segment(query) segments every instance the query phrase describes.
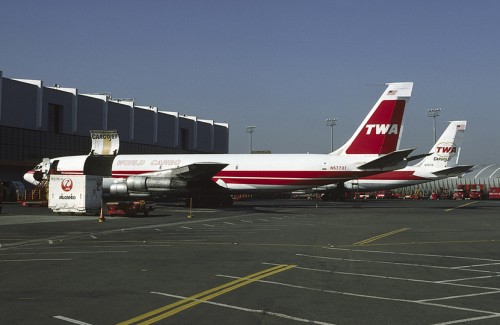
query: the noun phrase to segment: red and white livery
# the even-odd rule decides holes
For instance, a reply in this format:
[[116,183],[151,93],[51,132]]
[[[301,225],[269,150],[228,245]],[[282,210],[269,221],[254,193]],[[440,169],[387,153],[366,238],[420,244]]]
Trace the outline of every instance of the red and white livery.
[[402,169],[392,171],[364,177],[357,180],[352,180],[344,183],[345,187],[350,190],[369,191],[374,191],[391,189],[420,184],[449,177],[459,176],[471,169],[474,165],[458,165],[459,156],[467,121],[450,121],[448,126],[444,132],[434,145],[426,157],[414,166],[408,166]]
[[360,178],[382,172],[403,168],[406,164],[406,157],[414,149],[397,150],[402,128],[404,112],[412,92],[413,82],[388,83],[386,89],[351,138],[339,149],[329,154],[194,154],[116,155],[106,158],[91,155],[63,157],[50,159],[50,165],[42,163],[24,176],[27,181],[35,183],[41,179],[39,172],[71,175],[78,174],[101,175],[105,177],[103,185],[111,195],[124,196],[158,196],[179,193],[190,195],[197,193],[204,195],[214,192],[223,191],[229,194],[256,191],[285,191],[308,188]]

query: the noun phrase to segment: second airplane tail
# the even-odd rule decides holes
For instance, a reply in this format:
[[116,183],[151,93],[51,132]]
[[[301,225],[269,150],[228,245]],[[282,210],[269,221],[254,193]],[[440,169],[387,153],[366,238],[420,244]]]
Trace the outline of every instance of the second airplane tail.
[[439,170],[445,168],[453,167],[457,166],[464,134],[467,122],[465,121],[450,121],[450,123],[444,132],[431,149],[428,156],[416,165],[414,165],[430,171],[433,170]]
[[413,82],[403,82],[399,83],[387,83],[387,88],[353,135],[343,146],[331,154],[379,155],[387,154],[397,150],[403,125],[403,119],[405,107],[411,97]]

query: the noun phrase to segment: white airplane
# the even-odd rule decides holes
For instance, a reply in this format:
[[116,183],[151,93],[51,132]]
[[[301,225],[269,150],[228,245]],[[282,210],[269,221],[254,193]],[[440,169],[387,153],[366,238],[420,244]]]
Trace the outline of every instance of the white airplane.
[[24,179],[33,184],[38,184],[50,174],[77,175],[103,175],[103,190],[109,195],[115,197],[167,197],[171,196],[192,197],[195,205],[204,205],[205,201],[219,205],[230,205],[232,201],[229,194],[244,193],[256,191],[287,191],[309,188],[352,179],[406,167],[406,158],[414,149],[397,150],[400,138],[405,107],[411,96],[413,82],[388,83],[384,92],[350,139],[339,149],[329,154],[186,154],[124,155],[99,156],[94,154],[47,159],[25,174]]
[[365,177],[355,180],[351,180],[344,183],[347,190],[370,191],[374,191],[392,189],[424,183],[445,178],[458,176],[470,170],[474,165],[458,165],[458,163],[463,137],[467,122],[465,121],[450,121],[448,126],[444,132],[434,145],[426,157],[414,166],[408,166],[402,169],[382,173]]

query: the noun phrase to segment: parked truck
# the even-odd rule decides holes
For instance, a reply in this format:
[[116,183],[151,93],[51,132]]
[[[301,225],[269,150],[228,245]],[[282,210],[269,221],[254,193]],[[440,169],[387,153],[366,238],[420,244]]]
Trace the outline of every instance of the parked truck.
[[491,187],[489,188],[488,197],[490,199],[500,199],[500,187]]
[[486,195],[485,194],[484,188],[484,184],[471,184],[468,189],[469,191],[469,198],[472,200],[477,200],[484,199]]

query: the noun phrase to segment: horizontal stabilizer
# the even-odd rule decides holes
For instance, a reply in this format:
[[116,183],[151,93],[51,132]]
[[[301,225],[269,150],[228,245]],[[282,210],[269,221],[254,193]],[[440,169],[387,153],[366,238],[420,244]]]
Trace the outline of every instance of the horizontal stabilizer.
[[433,153],[427,153],[425,154],[421,154],[407,157],[406,160],[409,161],[417,160],[428,156],[432,154]]
[[378,158],[373,160],[358,167],[358,169],[369,170],[379,170],[389,168],[394,165],[397,165],[405,161],[406,157],[416,149],[412,148],[410,149],[406,149],[394,151],[390,153]]
[[433,172],[431,173],[437,176],[457,176],[467,172],[471,170],[474,166],[475,165],[458,165],[458,166],[442,169],[438,171]]

